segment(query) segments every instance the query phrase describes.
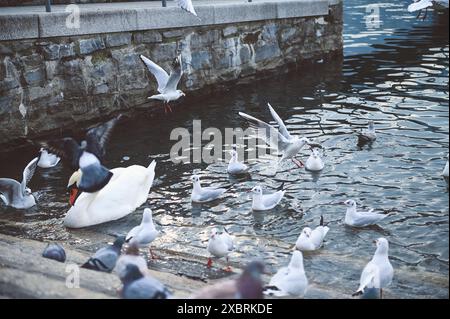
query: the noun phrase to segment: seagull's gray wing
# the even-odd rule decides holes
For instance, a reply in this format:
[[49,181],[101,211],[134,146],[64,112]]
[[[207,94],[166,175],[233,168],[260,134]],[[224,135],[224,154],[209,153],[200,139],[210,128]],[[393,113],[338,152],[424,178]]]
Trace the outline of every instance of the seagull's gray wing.
[[213,200],[217,198],[223,194],[226,190],[227,189],[222,188],[204,187],[202,189],[201,197],[201,201],[208,201]]
[[16,181],[12,179],[6,178],[0,178],[0,194],[4,196],[1,197],[6,201],[5,204],[8,205],[13,201],[13,197],[20,193],[21,191],[21,184]]
[[197,16],[197,14],[195,10],[191,0],[176,0],[178,6],[183,9],[196,16]]
[[165,70],[164,70],[158,65],[146,57],[142,55],[140,55],[141,60],[142,60],[150,72],[153,74],[157,81],[158,85],[158,89],[157,89],[159,93],[163,93],[163,91],[167,84],[169,77],[169,76]]
[[162,93],[166,93],[171,91],[175,91],[177,90],[177,86],[181,78],[182,74],[182,66],[181,55],[177,57],[176,57],[173,63],[173,67],[169,78],[165,87]]
[[424,9],[428,7],[431,7],[433,4],[432,0],[419,0],[421,1],[417,1],[409,5],[407,9],[408,9],[409,12],[412,12]]
[[279,130],[282,135],[288,140],[292,139],[292,137],[288,131],[283,121],[282,120],[270,104],[269,102],[268,105],[270,112],[272,116],[279,126]]
[[79,166],[79,161],[80,157],[83,152],[83,150],[77,142],[73,138],[67,137],[69,138],[58,139],[52,140],[41,144],[44,148],[61,157],[70,164],[70,167],[74,170],[78,170]]
[[26,187],[29,182],[33,176],[35,172],[39,158],[37,157],[36,157],[32,160],[31,160],[25,168],[23,172],[23,178],[21,184],[22,195],[23,194],[25,194]]
[[249,123],[252,128],[255,129],[259,137],[265,140],[266,143],[272,147],[277,149],[281,151],[285,150],[291,142],[284,137],[278,130],[271,125],[266,123],[243,112],[239,112],[239,115],[246,119]]
[[284,195],[284,192],[282,191],[278,191],[275,193],[271,194],[267,194],[263,195],[263,198],[262,198],[264,206],[266,207],[270,207],[278,204]]

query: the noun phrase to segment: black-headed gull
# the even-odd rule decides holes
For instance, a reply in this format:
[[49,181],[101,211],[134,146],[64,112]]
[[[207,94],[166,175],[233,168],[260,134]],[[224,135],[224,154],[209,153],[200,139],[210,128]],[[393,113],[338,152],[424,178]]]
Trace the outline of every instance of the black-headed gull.
[[[216,227],[211,230],[211,231],[207,247],[207,251],[214,257],[219,258],[226,257],[227,267],[224,269],[227,271],[232,271],[228,263],[228,254],[234,250],[234,246],[232,237],[228,233],[225,228],[221,234]],[[208,259],[207,266],[209,269],[212,265],[212,258],[210,257]]]
[[317,149],[313,148],[312,150],[311,148],[311,154],[307,160],[305,164],[305,168],[310,171],[320,171],[324,168],[324,164],[319,152]]
[[271,279],[268,286],[265,287],[264,293],[269,295],[273,295],[278,297],[289,296],[293,296],[303,298],[307,290],[308,285],[308,281],[304,271],[303,260],[303,256],[301,252],[297,250],[293,252],[290,262],[288,266],[280,268],[277,272]]
[[246,164],[239,162],[238,158],[238,154],[235,148],[233,147],[234,148],[230,151],[231,157],[227,168],[227,172],[232,175],[238,175],[245,174],[247,173],[249,168]]
[[191,0],[176,0],[178,6],[183,9],[192,14],[195,16],[197,16],[197,14]]
[[152,258],[153,259],[157,258],[156,257],[151,250],[150,245],[159,235],[159,231],[157,231],[153,222],[151,209],[145,207],[143,214],[141,224],[137,226],[130,230],[126,236],[126,241],[134,240],[140,247],[148,247]]
[[38,156],[28,163],[24,170],[22,175],[22,179],[21,183],[9,178],[0,178],[0,198],[4,203],[5,205],[13,207],[19,209],[27,209],[32,207],[36,205],[35,199],[31,191],[27,186],[27,185],[33,176],[37,166],[38,160]]
[[120,292],[121,297],[124,299],[166,299],[171,297],[170,291],[160,282],[154,278],[147,275],[143,275],[140,270],[136,265],[132,264],[127,264],[125,270],[125,274],[123,278],[123,286]]
[[125,242],[125,236],[118,236],[114,242],[113,245],[109,245],[100,249],[91,257],[90,257],[88,261],[80,267],[84,268],[104,272],[110,272],[113,270],[120,255],[122,246]]
[[373,242],[375,242],[377,247],[373,257],[369,263],[365,267],[362,272],[360,279],[360,284],[357,290],[352,296],[358,295],[363,293],[366,288],[380,288],[380,298],[382,298],[382,289],[386,287],[391,284],[394,274],[394,270],[389,260],[388,254],[389,246],[388,241],[384,238],[379,238]]
[[368,128],[366,129],[360,130],[362,131],[358,133],[358,142],[361,143],[365,143],[372,142],[376,140],[377,136],[374,125],[374,123],[371,119],[368,124]]
[[132,239],[129,244],[124,254],[121,254],[115,265],[114,272],[116,272],[119,278],[122,282],[126,274],[126,267],[129,263],[137,266],[141,272],[141,273],[145,274],[148,269],[146,260],[139,255],[139,246],[136,240]]
[[155,63],[146,57],[140,54],[141,61],[142,60],[148,69],[153,75],[157,81],[158,85],[157,91],[158,89],[159,94],[153,95],[147,98],[150,99],[154,99],[164,101],[165,105],[165,112],[169,111],[172,112],[172,110],[169,103],[178,99],[182,96],[185,96],[185,93],[177,89],[177,87],[183,73],[182,68],[182,61],[181,56],[177,56],[174,60],[172,64],[172,70],[169,76],[165,70]]
[[85,140],[80,144],[72,138],[66,138],[49,141],[44,144],[44,148],[48,149],[52,152],[65,159],[74,171],[81,170],[81,177],[78,182],[77,186],[80,191],[91,193],[97,192],[105,186],[110,180],[113,174],[105,167],[101,163],[106,153],[105,146],[110,136],[113,129],[117,123],[122,118],[122,114],[111,120],[88,130],[85,136]]
[[291,159],[298,167],[303,167],[303,163],[294,158],[305,144],[311,144],[309,139],[305,137],[292,136],[287,129],[283,121],[282,120],[269,103],[268,104],[269,109],[273,118],[278,124],[278,129],[271,125],[245,113],[239,111],[239,115],[248,121],[251,127],[255,129],[259,137],[265,140],[265,142],[282,154],[280,161],[287,159]]
[[280,190],[274,193],[268,194],[263,194],[261,186],[257,185],[251,189],[252,195],[252,210],[257,211],[263,211],[272,209],[279,204],[283,197],[286,191],[284,190]]
[[373,209],[366,212],[358,212],[356,202],[350,199],[344,202],[344,204],[347,208],[344,223],[350,226],[357,227],[363,227],[376,224],[377,223],[388,216],[388,214],[382,214],[373,212]]
[[42,147],[39,152],[38,161],[37,165],[41,168],[50,168],[55,166],[59,163],[60,159],[60,157],[59,157],[54,154],[50,153]]
[[447,155],[447,160],[446,164],[442,173],[443,176],[448,178],[449,176],[449,155]]
[[321,216],[320,221],[320,225],[313,230],[311,228],[307,227],[304,228],[298,238],[295,245],[296,249],[303,251],[313,251],[319,249],[322,245],[323,241],[329,230],[329,227],[323,225],[323,216]]
[[191,198],[192,202],[202,203],[207,202],[209,202],[218,199],[226,190],[225,188],[207,187],[202,187],[201,185],[200,178],[198,175],[194,175],[190,178],[193,182],[193,189],[191,194]]

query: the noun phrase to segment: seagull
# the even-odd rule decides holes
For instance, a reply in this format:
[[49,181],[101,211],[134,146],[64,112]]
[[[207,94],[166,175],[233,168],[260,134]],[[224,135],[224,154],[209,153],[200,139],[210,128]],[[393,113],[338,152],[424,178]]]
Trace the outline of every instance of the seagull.
[[247,265],[240,276],[235,279],[224,280],[210,286],[207,286],[190,296],[190,299],[263,299],[263,291],[261,275],[264,271],[264,265],[258,261],[253,261]]
[[191,0],[176,0],[177,4],[181,9],[185,10],[190,13],[194,15],[195,16],[197,16],[197,14],[195,10]]
[[64,263],[66,259],[66,255],[65,251],[62,246],[56,243],[49,243],[43,252],[42,257],[55,260]]
[[388,241],[384,238],[379,238],[373,241],[377,247],[374,255],[370,262],[364,268],[360,278],[360,284],[358,289],[352,296],[363,294],[366,288],[380,288],[380,300],[382,297],[382,289],[386,287],[391,284],[393,278],[394,272],[393,268],[389,260],[388,253],[389,245]]
[[294,251],[288,266],[280,268],[277,272],[271,279],[268,286],[265,287],[264,293],[268,295],[273,295],[278,297],[289,296],[287,295],[303,298],[307,290],[308,285],[308,281],[304,271],[303,260],[303,255],[299,250]]
[[423,16],[422,20],[426,20],[425,19],[427,15],[428,9],[432,7],[437,10],[444,10],[449,8],[449,1],[447,0],[413,0],[415,1],[408,6],[408,11],[411,12],[419,11],[417,17],[416,16],[417,20],[419,18],[421,14],[423,9],[425,9],[425,13]]
[[238,161],[238,154],[235,148],[236,147],[233,147],[234,149],[230,151],[231,157],[227,168],[227,172],[232,175],[236,175],[245,174],[248,172],[249,167],[245,164]]
[[209,202],[217,199],[227,190],[224,188],[206,187],[202,187],[200,181],[200,177],[197,175],[193,175],[191,178],[193,182],[193,189],[191,194],[191,198],[192,202],[202,203],[207,202]]
[[318,249],[322,246],[323,240],[329,231],[329,227],[323,225],[323,216],[321,216],[320,221],[320,225],[313,230],[309,227],[305,227],[302,231],[296,242],[295,246],[297,250],[304,251],[313,251]]
[[358,139],[359,143],[366,143],[375,141],[377,137],[374,126],[374,123],[371,119],[368,124],[368,128],[363,130],[362,131],[358,133]]
[[443,176],[447,178],[449,177],[449,153],[447,156],[447,160],[446,164],[442,173]]
[[132,264],[127,264],[125,270],[125,274],[123,278],[123,286],[121,290],[121,297],[124,299],[165,299],[170,298],[171,294],[167,288],[160,282],[154,278],[147,275],[144,276],[136,265]]
[[37,165],[41,168],[50,168],[55,166],[59,163],[60,159],[61,158],[49,152],[43,148],[41,148],[39,152],[38,161]]
[[324,168],[324,164],[317,149],[313,149],[312,148],[310,157],[307,160],[305,164],[305,168],[310,171],[320,171]]
[[251,127],[255,129],[259,137],[265,140],[266,143],[275,148],[282,154],[280,161],[287,159],[291,159],[298,167],[304,167],[303,163],[294,158],[301,149],[306,144],[312,145],[309,139],[305,137],[291,136],[282,120],[269,103],[268,104],[269,109],[272,116],[277,123],[279,127],[278,129],[271,125],[245,113],[239,111],[239,115],[248,121]]
[[90,257],[88,261],[80,267],[84,268],[104,272],[111,272],[114,268],[119,257],[121,253],[121,248],[125,241],[125,236],[120,236],[114,241],[113,245],[109,245],[100,249],[91,257]]
[[119,278],[122,282],[125,277],[126,273],[126,267],[129,263],[137,266],[141,272],[141,273],[145,274],[148,269],[146,260],[139,255],[139,245],[136,240],[132,239],[129,244],[125,252],[125,254],[121,254],[116,263],[114,270],[117,274]]
[[153,95],[147,98],[152,99],[160,100],[165,102],[165,112],[169,111],[172,112],[169,102],[174,101],[185,95],[185,93],[177,89],[177,86],[181,78],[182,74],[182,64],[181,55],[175,58],[172,64],[172,70],[169,76],[165,70],[155,63],[146,57],[140,54],[141,61],[142,60],[152,75],[156,78],[158,85],[157,91],[158,89],[159,94]]
[[33,176],[37,166],[38,161],[38,157],[36,157],[30,161],[25,168],[22,175],[22,179],[21,183],[9,178],[0,178],[0,198],[4,203],[5,205],[13,207],[17,209],[27,209],[32,207],[36,205],[35,199],[27,185]]
[[105,155],[105,145],[108,140],[113,129],[116,124],[122,117],[122,114],[111,120],[88,130],[85,136],[85,140],[80,144],[72,138],[66,138],[54,140],[44,143],[44,147],[65,159],[74,171],[81,170],[81,178],[77,186],[80,191],[84,192],[93,193],[98,191],[104,187],[110,180],[113,174],[105,167],[101,163]]
[[[207,251],[212,255],[217,258],[226,257],[227,266],[224,271],[231,271],[231,267],[228,264],[228,254],[234,250],[234,246],[232,237],[231,237],[224,227],[224,232],[220,233],[217,228],[212,228],[211,232],[207,247]],[[207,267],[210,268],[213,262],[211,257],[208,258]]]
[[388,216],[387,214],[374,213],[372,208],[367,212],[358,212],[357,210],[356,201],[349,199],[351,200],[346,200],[343,204],[347,205],[347,209],[345,217],[345,224],[355,227],[362,227],[372,225],[377,223]]
[[153,222],[151,209],[145,207],[143,214],[142,220],[140,225],[135,227],[127,234],[126,238],[126,242],[128,242],[132,239],[141,247],[145,246],[149,247],[149,251],[151,255],[152,259],[156,259],[156,257],[151,250],[150,245],[156,238],[159,234],[159,231],[157,231]]
[[277,192],[270,194],[263,194],[261,186],[257,185],[258,186],[253,187],[251,191],[253,193],[252,204],[252,210],[257,211],[263,211],[272,209],[279,204],[284,195],[286,191],[284,190],[278,190]]

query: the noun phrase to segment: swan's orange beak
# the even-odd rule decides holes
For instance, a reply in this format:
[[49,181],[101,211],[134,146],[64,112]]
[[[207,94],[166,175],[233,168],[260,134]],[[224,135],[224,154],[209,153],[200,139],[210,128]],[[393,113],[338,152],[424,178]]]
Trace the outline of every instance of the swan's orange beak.
[[77,187],[75,186],[73,187],[71,187],[69,191],[70,191],[69,202],[71,206],[74,206],[76,200],[79,194],[79,191]]

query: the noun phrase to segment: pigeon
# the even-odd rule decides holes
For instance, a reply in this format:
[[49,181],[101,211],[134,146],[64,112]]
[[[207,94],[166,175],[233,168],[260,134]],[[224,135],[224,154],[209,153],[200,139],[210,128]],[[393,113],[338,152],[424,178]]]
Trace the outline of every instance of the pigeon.
[[122,114],[111,120],[88,130],[84,140],[79,144],[72,138],[66,138],[49,141],[44,143],[44,147],[59,156],[63,157],[74,171],[80,170],[82,175],[79,182],[78,189],[83,192],[93,193],[98,191],[106,185],[112,177],[113,174],[105,167],[101,163],[105,155],[105,145],[109,138],[114,127],[122,117]]
[[37,165],[41,168],[50,168],[55,166],[59,163],[60,159],[61,158],[49,152],[43,148],[41,148],[39,152],[38,161]]
[[64,263],[66,259],[66,255],[65,251],[62,246],[56,243],[49,243],[44,250],[42,256],[45,258],[52,259]]
[[308,285],[308,281],[304,271],[303,260],[303,255],[299,250],[294,251],[288,266],[280,268],[276,273],[271,279],[268,286],[264,287],[264,293],[268,295],[273,295],[278,297],[289,296],[299,297],[303,298],[306,293]]
[[177,56],[174,60],[172,64],[172,70],[169,76],[165,70],[158,65],[143,55],[140,55],[140,58],[146,66],[156,79],[158,84],[158,89],[159,94],[153,95],[147,98],[150,99],[154,99],[166,102],[165,103],[165,112],[169,111],[172,112],[169,102],[177,100],[182,96],[185,96],[185,93],[177,89],[177,86],[181,78],[182,74],[182,63],[181,56]]
[[121,248],[125,241],[125,236],[120,236],[114,241],[113,245],[109,245],[100,249],[91,257],[90,257],[88,261],[80,267],[84,268],[104,272],[111,272],[114,268],[119,257],[121,253]]
[[347,207],[345,218],[345,224],[355,227],[363,227],[376,224],[377,223],[388,216],[387,214],[382,214],[373,212],[373,208],[367,212],[358,212],[357,209],[356,202],[350,199],[344,202]]
[[126,274],[126,265],[131,264],[136,265],[139,269],[141,273],[145,274],[148,269],[146,260],[143,257],[139,256],[139,246],[136,240],[132,239],[129,244],[125,252],[125,254],[121,254],[117,261],[115,266],[114,271],[122,282],[122,284]]
[[171,297],[171,294],[167,288],[160,282],[154,278],[147,275],[144,276],[136,265],[131,263],[126,265],[125,270],[125,274],[123,278],[123,286],[121,290],[121,298],[126,299],[166,299]]
[[324,164],[319,153],[317,149],[313,149],[312,148],[310,157],[307,160],[305,164],[305,168],[310,171],[319,171],[323,170],[324,166]]
[[191,198],[192,202],[202,203],[207,202],[209,202],[217,199],[227,190],[224,188],[206,187],[202,187],[200,181],[200,177],[197,175],[193,175],[191,178],[193,182],[193,189],[191,194]]
[[374,255],[370,262],[364,268],[360,278],[360,284],[356,292],[351,296],[356,296],[364,293],[365,289],[370,288],[375,288],[380,289],[380,299],[382,299],[382,289],[390,285],[392,281],[394,273],[394,270],[389,260],[388,254],[389,246],[388,241],[384,238],[379,238],[374,241],[377,247]]
[[190,296],[190,299],[263,299],[263,286],[261,276],[264,271],[264,266],[262,262],[258,261],[253,261],[246,266],[241,275],[235,279],[223,280],[213,285],[207,286]]
[[[212,228],[211,232],[207,247],[207,251],[213,256],[217,258],[226,257],[227,265],[228,263],[228,254],[234,250],[234,246],[232,237],[231,237],[224,227],[224,232],[220,233],[217,228]],[[207,266],[209,269],[212,265],[212,258],[210,257],[207,262]],[[228,264],[225,271],[231,271],[231,267]]]
[[153,222],[151,209],[145,207],[143,214],[142,220],[140,225],[135,227],[129,231],[126,237],[126,242],[128,242],[132,239],[141,247],[149,247],[149,251],[153,259],[157,259],[151,250],[150,245],[156,238],[160,233],[157,231]]
[[257,211],[263,211],[272,209],[279,204],[284,195],[286,191],[284,190],[280,190],[274,193],[270,194],[263,194],[261,186],[257,185],[250,191],[253,193],[252,202],[252,210]]
[[296,242],[295,246],[297,250],[304,251],[313,251],[318,249],[322,246],[323,240],[328,232],[329,231],[329,227],[323,225],[323,216],[321,216],[320,221],[320,225],[313,230],[309,227],[305,227],[302,231]]
[[272,116],[279,126],[278,129],[271,125],[245,113],[239,112],[238,114],[249,122],[250,126],[255,129],[259,137],[266,141],[267,144],[276,149],[282,154],[280,161],[287,159],[291,159],[298,167],[302,167],[305,165],[300,161],[294,158],[297,154],[306,144],[321,147],[320,145],[312,144],[310,140],[305,137],[293,136],[290,134],[282,120],[269,103],[268,104],[269,110]]
[[36,157],[30,161],[25,168],[22,175],[22,179],[21,183],[9,178],[0,178],[0,198],[4,203],[5,205],[10,206],[17,209],[27,209],[32,207],[36,205],[36,201],[31,191],[27,186],[34,174],[37,166],[38,161],[38,157]]
[[368,128],[363,130],[362,131],[358,133],[358,143],[363,144],[363,143],[367,143],[375,141],[377,137],[376,132],[374,127],[374,123],[371,119],[371,121],[369,121]]

